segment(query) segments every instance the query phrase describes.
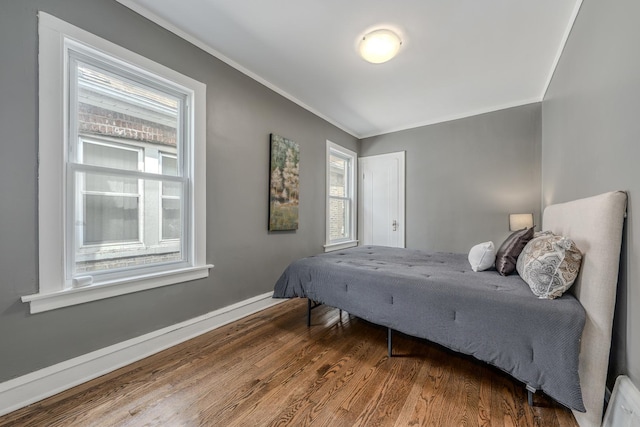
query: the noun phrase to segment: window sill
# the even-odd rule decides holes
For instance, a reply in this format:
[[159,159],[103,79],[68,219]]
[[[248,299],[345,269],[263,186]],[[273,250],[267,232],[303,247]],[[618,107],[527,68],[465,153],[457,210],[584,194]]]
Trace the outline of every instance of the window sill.
[[329,252],[339,250],[345,249],[357,246],[358,244],[358,240],[349,240],[351,241],[347,241],[336,243],[324,245],[324,248],[325,252]]
[[22,302],[30,303],[30,313],[33,314],[64,307],[150,289],[208,277],[209,271],[214,265],[204,265],[195,267],[190,267],[156,273],[146,274],[97,284],[90,286],[66,289],[54,292],[33,294],[22,297]]

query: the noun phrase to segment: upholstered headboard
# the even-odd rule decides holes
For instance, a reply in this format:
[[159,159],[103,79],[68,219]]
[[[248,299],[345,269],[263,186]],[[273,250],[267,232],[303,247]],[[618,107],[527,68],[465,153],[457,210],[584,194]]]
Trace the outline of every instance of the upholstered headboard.
[[625,192],[618,191],[578,200],[549,206],[544,211],[542,229],[570,237],[584,254],[580,273],[572,290],[585,309],[587,317],[582,337],[579,367],[581,386],[586,413],[573,412],[580,426],[597,426],[601,425],[613,321],[623,227],[627,197]]

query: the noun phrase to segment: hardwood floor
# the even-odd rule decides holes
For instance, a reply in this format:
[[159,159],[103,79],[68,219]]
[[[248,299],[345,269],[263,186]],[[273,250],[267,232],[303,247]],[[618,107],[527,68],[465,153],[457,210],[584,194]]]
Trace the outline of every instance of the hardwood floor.
[[311,328],[306,327],[306,300],[296,299],[281,304],[220,328],[121,369],[0,418],[0,426],[351,426],[576,426],[572,413],[539,393],[535,397],[536,407],[529,407],[524,386],[501,371],[428,342],[394,333],[394,358],[387,359],[386,329],[343,313],[340,320],[336,309],[321,307],[314,310]]

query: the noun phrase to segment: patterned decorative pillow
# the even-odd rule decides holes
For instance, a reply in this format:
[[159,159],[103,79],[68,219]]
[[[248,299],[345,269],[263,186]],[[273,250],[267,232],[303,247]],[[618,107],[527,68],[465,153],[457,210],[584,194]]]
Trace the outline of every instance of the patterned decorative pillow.
[[535,238],[545,236],[553,235],[553,232],[551,231],[541,231],[537,232],[534,232],[533,238]]
[[572,286],[578,275],[581,264],[582,254],[573,241],[567,237],[555,235],[551,233],[546,233],[529,241],[518,258],[516,268],[521,277],[529,286],[534,294],[540,298],[551,299],[559,297]]

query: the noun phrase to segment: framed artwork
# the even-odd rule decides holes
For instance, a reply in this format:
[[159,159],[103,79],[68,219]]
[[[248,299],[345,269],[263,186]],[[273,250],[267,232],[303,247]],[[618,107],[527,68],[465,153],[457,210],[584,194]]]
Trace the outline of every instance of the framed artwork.
[[270,134],[270,163],[269,218],[268,231],[298,230],[299,182],[299,145],[293,141],[275,134]]

